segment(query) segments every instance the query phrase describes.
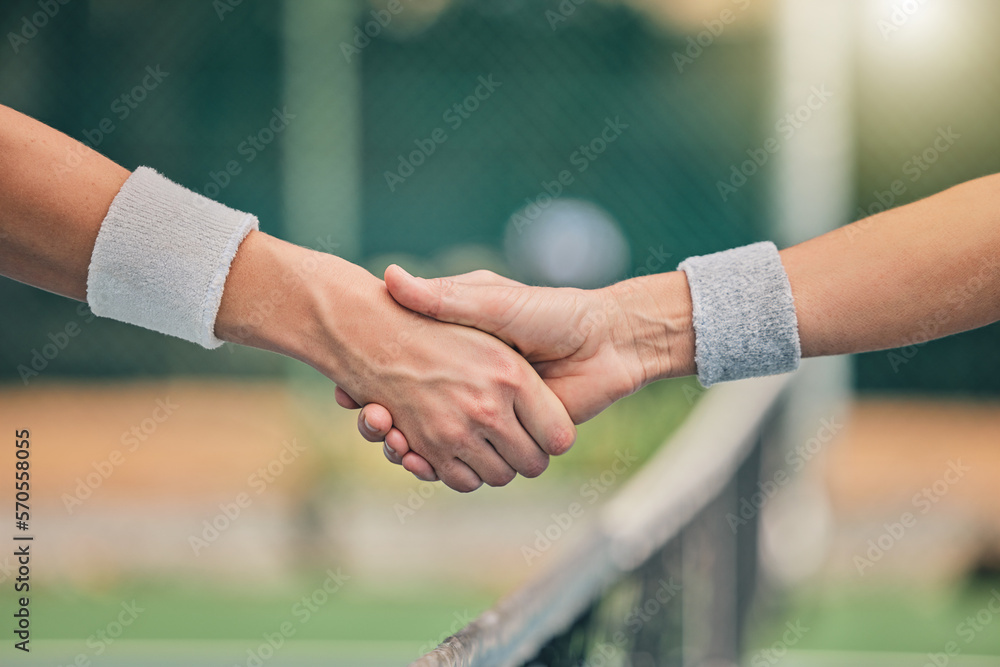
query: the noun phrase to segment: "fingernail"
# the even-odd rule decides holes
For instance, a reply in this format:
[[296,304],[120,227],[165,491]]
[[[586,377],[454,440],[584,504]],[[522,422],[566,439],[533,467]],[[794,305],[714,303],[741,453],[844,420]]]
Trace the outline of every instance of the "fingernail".
[[395,449],[390,446],[387,442],[384,442],[384,448],[394,456],[398,456],[398,455]]
[[374,432],[377,430],[371,425],[366,416],[365,417],[364,415],[363,420],[364,425],[369,431]]

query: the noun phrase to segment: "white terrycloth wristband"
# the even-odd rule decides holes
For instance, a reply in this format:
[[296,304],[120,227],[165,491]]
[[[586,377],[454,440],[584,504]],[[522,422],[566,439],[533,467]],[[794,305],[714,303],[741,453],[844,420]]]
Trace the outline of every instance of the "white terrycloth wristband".
[[799,366],[801,351],[796,314],[790,285],[775,244],[762,242],[709,255],[688,258],[677,267],[685,272],[690,288],[693,306],[693,324],[695,332],[695,358],[699,381],[706,387],[718,382],[791,372]]
[[255,216],[229,208],[176,184],[148,167],[139,167],[126,181],[112,203],[99,231],[88,272],[87,299],[91,310],[97,315],[130,323],[197,343],[207,348],[218,348],[223,343],[214,334],[214,326],[229,269],[241,242],[259,223]]

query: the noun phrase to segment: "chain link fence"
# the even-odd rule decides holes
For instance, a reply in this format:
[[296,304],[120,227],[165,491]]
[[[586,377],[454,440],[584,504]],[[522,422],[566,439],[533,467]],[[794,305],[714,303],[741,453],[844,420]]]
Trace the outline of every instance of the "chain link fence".
[[[185,0],[163,4],[100,0],[14,0],[0,8],[0,91],[4,103],[41,119],[131,168],[147,163],[189,187],[238,208],[257,213],[266,232],[309,243],[289,228],[288,166],[305,145],[290,146],[281,130],[298,122],[318,134],[336,110],[289,106],[287,84],[331,63],[288,58],[289,46],[330,33],[324,59],[334,58],[353,84],[337,92],[350,97],[349,137],[357,143],[357,160],[309,182],[310,189],[347,185],[356,198],[357,215],[331,209],[311,230],[336,229],[341,217],[356,225],[357,259],[376,273],[393,260],[427,276],[485,266],[531,280],[593,284],[673,268],[685,257],[771,237],[773,164],[743,165],[776,129],[772,32],[779,3],[756,0],[629,2],[602,1],[356,0],[355,26],[324,26],[320,8],[311,38],[288,28],[286,3]],[[867,212],[894,180],[915,176],[904,164],[950,126],[961,137],[894,200],[897,205],[999,167],[1000,133],[992,122],[1000,102],[995,35],[999,10],[984,0],[948,3],[966,21],[936,59],[907,61],[900,53],[912,41],[905,23],[886,37],[880,31],[881,9],[860,3],[856,79],[857,207]],[[60,376],[119,376],[181,374],[280,374],[285,366],[274,356],[238,348],[214,353],[125,325],[94,319],[72,302],[3,280],[0,295],[8,325],[0,327],[0,379],[31,384],[33,371]],[[1000,391],[1000,360],[994,327],[920,347],[920,354],[897,364],[885,353],[860,356],[857,366],[860,387]],[[524,239],[546,225],[568,230],[543,257],[523,262]],[[581,200],[594,205],[595,216],[562,228],[554,198]],[[338,238],[318,234],[314,245],[338,253]],[[80,329],[64,347],[60,342],[73,321]]]

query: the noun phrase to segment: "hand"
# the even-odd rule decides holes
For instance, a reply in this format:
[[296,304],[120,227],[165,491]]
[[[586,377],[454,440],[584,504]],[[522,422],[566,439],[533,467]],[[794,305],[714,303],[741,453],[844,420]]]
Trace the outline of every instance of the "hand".
[[[448,278],[428,280],[413,277],[397,266],[390,266],[385,275],[386,285],[395,300],[413,311],[441,320],[466,325],[491,333],[521,352],[562,402],[575,423],[586,421],[619,399],[658,378],[694,373],[690,299],[685,276],[678,272],[630,280],[601,290],[529,287],[485,270]],[[435,467],[407,447],[407,438],[393,424],[393,416],[380,405],[367,405],[359,416],[359,430],[369,441],[386,440],[388,460],[401,464],[422,479],[434,479]],[[349,408],[361,407],[346,391],[338,390],[338,403]]]
[[400,307],[389,294],[383,282],[344,260],[287,244],[255,232],[245,240],[230,271],[215,331],[223,339],[273,350],[303,360],[340,384],[354,398],[391,407],[394,420],[408,435],[408,448],[422,457],[451,488],[470,492],[485,482],[496,487],[508,483],[517,472],[530,477],[542,473],[550,456],[567,451],[575,438],[575,427],[561,404],[524,359],[495,338],[469,328],[435,321]]

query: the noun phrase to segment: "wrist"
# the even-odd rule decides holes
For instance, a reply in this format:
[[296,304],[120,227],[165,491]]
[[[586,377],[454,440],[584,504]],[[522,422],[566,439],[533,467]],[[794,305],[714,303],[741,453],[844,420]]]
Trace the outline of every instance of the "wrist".
[[326,373],[336,369],[328,334],[332,300],[346,301],[351,298],[349,292],[360,284],[382,282],[362,269],[337,257],[288,243],[259,232],[251,232],[240,246],[227,278],[215,327],[215,335],[222,340],[276,352],[305,362]]
[[637,389],[657,380],[695,374],[695,335],[692,320],[692,303],[685,273],[678,271],[630,279],[606,288],[616,304],[618,314],[611,334],[616,348],[621,356],[626,360]]

